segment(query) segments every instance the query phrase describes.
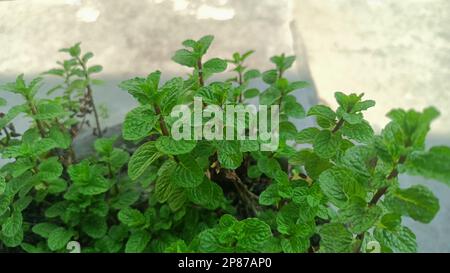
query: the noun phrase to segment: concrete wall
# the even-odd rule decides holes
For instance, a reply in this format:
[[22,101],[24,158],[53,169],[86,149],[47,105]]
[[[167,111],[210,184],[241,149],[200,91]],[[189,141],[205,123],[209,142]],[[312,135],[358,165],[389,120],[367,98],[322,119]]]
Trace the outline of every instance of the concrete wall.
[[[0,1],[0,83],[12,80],[18,73],[24,73],[29,78],[54,66],[55,61],[63,56],[57,49],[82,41],[82,49],[95,52],[93,63],[103,64],[104,70],[100,77],[107,82],[104,86],[96,89],[95,100],[111,109],[106,125],[112,125],[122,122],[124,114],[136,103],[127,93],[116,88],[119,82],[132,76],[143,75],[159,68],[164,78],[185,74],[188,70],[169,59],[185,38],[198,38],[206,34],[214,34],[216,38],[208,56],[229,57],[234,51],[257,50],[249,60],[249,66],[267,70],[270,66],[269,57],[283,52],[297,55],[297,62],[289,77],[312,82],[312,88],[296,93],[307,107],[315,103],[318,97],[324,102],[335,106],[333,95],[335,91],[364,92],[368,98],[376,99],[378,105],[367,113],[367,117],[376,128],[381,129],[386,122],[385,113],[393,107],[415,108],[419,109],[434,104],[443,114],[433,126],[429,145],[442,144],[450,145],[450,27],[450,1],[446,0],[244,0],[142,0],[138,1],[110,0],[28,0]],[[421,251],[450,251],[450,188],[437,182],[405,177],[405,185],[413,183],[427,183],[441,200],[441,211],[430,225],[411,223],[417,235]],[[19,99],[8,94],[7,98],[13,105]],[[27,126],[25,121],[19,124],[19,129]]]
[[450,0],[409,0],[405,1],[391,0],[329,0],[325,1],[309,0],[294,1],[295,38],[303,41],[308,63],[320,97],[331,104],[336,105],[333,95],[335,91],[364,92],[367,97],[377,100],[378,105],[368,113],[368,117],[377,127],[381,127],[388,121],[384,116],[389,109],[397,107],[421,109],[430,105],[436,106],[442,113],[441,118],[434,124],[433,134],[450,135],[450,40]]

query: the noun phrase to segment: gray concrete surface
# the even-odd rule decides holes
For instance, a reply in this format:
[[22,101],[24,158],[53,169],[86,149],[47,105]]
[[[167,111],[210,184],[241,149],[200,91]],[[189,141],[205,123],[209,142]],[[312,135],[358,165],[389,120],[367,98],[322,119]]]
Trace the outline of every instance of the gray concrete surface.
[[[143,75],[157,69],[163,71],[163,78],[186,74],[187,70],[169,59],[185,38],[198,38],[206,34],[214,34],[216,38],[208,56],[229,57],[234,51],[257,50],[249,60],[249,66],[264,69],[270,68],[269,56],[283,52],[297,55],[297,62],[288,77],[310,81],[313,87],[296,94],[307,107],[319,99],[335,107],[333,96],[334,91],[363,92],[370,98],[377,100],[378,105],[367,113],[367,117],[378,130],[386,123],[385,113],[393,107],[422,108],[432,104],[438,107],[443,116],[433,125],[429,145],[450,144],[450,79],[449,75],[450,45],[450,0],[411,0],[405,1],[383,0],[155,0],[130,1],[110,0],[28,0],[0,1],[0,84],[14,79],[17,74],[24,73],[28,79],[54,66],[55,61],[62,56],[58,49],[82,40],[82,49],[95,52],[93,62],[104,65],[104,71],[100,76],[107,84],[95,90],[96,102],[108,105],[110,116],[105,122],[108,127],[122,122],[125,113],[136,104],[130,96],[116,87],[119,82],[132,76]],[[403,184],[426,183],[440,199],[441,210],[431,224],[423,225],[404,219],[417,235],[420,252],[450,252],[450,188],[437,182],[416,178],[404,177]],[[17,96],[1,95],[13,104],[18,101]],[[19,129],[26,127],[26,120],[19,124]],[[51,86],[52,80],[46,86]]]

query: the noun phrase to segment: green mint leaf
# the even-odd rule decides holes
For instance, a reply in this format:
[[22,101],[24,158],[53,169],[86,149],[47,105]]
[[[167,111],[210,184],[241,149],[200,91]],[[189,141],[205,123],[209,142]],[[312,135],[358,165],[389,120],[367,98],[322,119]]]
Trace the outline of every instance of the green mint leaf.
[[375,164],[377,164],[375,150],[368,146],[359,145],[348,148],[343,155],[340,159],[339,164],[342,166],[347,168],[352,171],[357,173],[363,177],[368,178],[376,167]]
[[323,172],[319,177],[319,184],[322,191],[329,199],[330,201],[338,207],[344,206],[349,199],[354,196],[359,197],[365,200],[366,192],[364,188],[355,178],[353,173],[345,169],[337,167],[334,167]]
[[205,178],[204,181],[198,187],[192,188],[187,188],[186,192],[189,200],[196,204],[211,210],[217,209],[223,203],[224,199],[222,188],[215,183]]
[[111,185],[108,180],[101,176],[94,176],[93,179],[90,184],[82,186],[81,185],[78,189],[81,194],[88,195],[97,195],[105,192],[108,191]]
[[273,69],[275,70],[270,70],[266,71],[262,74],[262,78],[265,83],[270,84],[270,85],[275,83],[278,77],[278,74],[277,70]]
[[175,161],[168,160],[162,165],[158,171],[158,176],[156,181],[155,190],[155,196],[159,202],[163,203],[168,201],[173,196],[182,195],[180,194],[184,192],[172,182],[174,172],[177,165]]
[[273,178],[277,176],[276,175],[281,169],[281,167],[277,160],[273,158],[264,157],[260,157],[262,158],[258,159],[257,165],[260,171],[265,174],[269,177]]
[[67,208],[67,203],[64,201],[60,201],[62,202],[57,202],[53,204],[48,208],[45,211],[45,217],[50,218],[54,218],[60,216],[65,212]]
[[129,140],[139,140],[149,135],[155,125],[157,121],[158,117],[155,113],[152,107],[146,106],[140,106],[128,112],[125,118],[122,131],[124,139]]
[[163,155],[157,150],[154,142],[147,142],[139,147],[132,155],[128,164],[128,174],[130,178],[134,180],[144,173],[145,170],[156,160]]
[[281,241],[281,244],[283,252],[288,253],[305,253],[308,249],[310,245],[309,239],[307,238],[296,237],[292,237],[288,239],[284,237]]
[[296,226],[300,213],[299,207],[295,204],[294,203],[290,203],[280,208],[282,209],[278,212],[276,220],[277,224],[277,230],[282,234],[289,235],[294,233],[296,229]]
[[176,51],[174,56],[172,58],[173,61],[184,66],[191,67],[195,67],[197,64],[198,57],[192,52],[188,50],[184,49],[181,49]]
[[198,250],[199,252],[208,253],[225,253],[232,252],[233,250],[234,249],[230,246],[224,246],[221,244],[220,237],[220,230],[216,229],[206,229],[198,234],[197,237],[198,241]]
[[244,153],[245,152],[259,151],[260,147],[260,142],[257,140],[253,140],[247,139],[245,140],[241,140],[240,143],[239,150]]
[[125,252],[128,253],[140,253],[144,251],[151,238],[150,234],[148,232],[141,230],[142,231],[137,231],[132,233],[127,242],[125,248]]
[[339,135],[335,134],[328,130],[323,130],[317,134],[314,140],[313,146],[314,150],[315,153],[319,156],[326,159],[331,158],[335,156],[340,144],[341,139]]
[[146,80],[144,78],[136,77],[135,78],[123,81],[119,84],[119,88],[128,92],[129,93],[143,105],[152,103],[152,98],[150,94],[149,93],[149,88],[146,84]]
[[414,152],[410,155],[409,155],[406,163],[405,168],[408,173],[412,175],[419,175],[428,178],[435,179],[450,185],[450,148],[445,146],[437,146],[432,148],[426,152]]
[[125,208],[121,210],[120,210],[118,214],[118,218],[120,222],[130,227],[137,227],[141,226],[145,224],[145,218],[144,216],[139,210],[130,208]]
[[218,58],[214,58],[209,60],[203,64],[203,69],[208,73],[219,73],[225,71],[227,67],[227,62],[224,60]]
[[16,105],[10,108],[8,112],[1,118],[0,119],[0,128],[4,128],[6,126],[15,118],[21,113],[26,112],[27,110],[27,105],[25,104],[21,104],[23,105]]
[[101,72],[103,69],[104,68],[100,65],[96,65],[89,67],[87,71],[87,72],[89,75],[92,74]]
[[352,111],[352,112],[356,113],[357,112],[363,111],[375,106],[376,102],[372,100],[365,100],[367,101],[362,101],[358,102],[353,106]]
[[217,141],[216,146],[218,150],[217,155],[218,153],[218,160],[222,167],[229,169],[234,169],[238,168],[241,164],[243,160],[243,156],[240,150],[240,145],[239,141]]
[[189,248],[183,240],[177,240],[177,241],[172,243],[167,247],[164,249],[164,253],[186,253],[190,252],[189,249]]
[[365,200],[358,197],[353,197],[339,212],[339,217],[341,222],[346,225],[351,232],[357,234],[364,232],[371,228],[380,218],[382,214],[382,209],[377,206],[367,206],[367,202]]
[[34,225],[32,228],[33,233],[37,234],[44,238],[48,238],[49,237],[51,232],[57,228],[58,228],[58,226],[54,224],[50,223],[41,223]]
[[401,127],[398,123],[394,122],[389,122],[382,131],[380,136],[375,136],[373,140],[374,140],[374,145],[380,158],[387,162],[393,163],[399,160],[400,157],[406,153],[405,149],[406,137]]
[[15,211],[21,212],[25,210],[30,204],[33,200],[34,199],[30,196],[25,196],[21,197],[16,201],[13,203],[13,207]]
[[350,124],[354,125],[357,124],[361,123],[363,120],[363,115],[360,113],[343,113],[343,115],[342,116],[344,120]]
[[4,176],[2,175],[0,175],[0,195],[4,194],[6,187],[6,181]]
[[297,134],[297,129],[295,125],[291,122],[287,121],[281,121],[279,125],[280,136],[280,140],[294,140]]
[[161,76],[161,71],[157,70],[148,75],[146,79],[146,83],[149,88],[150,93],[156,93],[158,90],[158,88]]
[[182,44],[183,46],[193,48],[191,49],[195,49],[198,45],[197,42],[191,39],[189,39],[182,42]]
[[238,242],[235,249],[239,252],[244,251],[261,251],[260,246],[265,242],[272,237],[272,233],[269,225],[262,221],[256,218],[247,218],[238,223],[240,232],[237,238]]
[[227,169],[237,169],[241,164],[243,160],[243,158],[242,153],[238,152],[239,153],[233,153],[219,152],[218,155],[218,159],[222,167],[226,168]]
[[53,194],[61,193],[67,190],[68,184],[66,180],[61,178],[56,178],[58,179],[53,179],[47,182],[48,186],[48,193]]
[[244,97],[248,99],[256,97],[260,94],[259,90],[256,88],[253,88],[245,90],[244,95]]
[[374,236],[376,240],[378,240],[382,247],[383,252],[389,252],[410,253],[417,252],[417,248],[416,237],[412,231],[408,228],[402,226],[393,231],[388,230],[384,229],[379,229],[377,228],[374,232]]
[[302,105],[299,103],[293,101],[289,101],[283,105],[283,110],[284,112],[287,116],[299,119],[305,117],[305,111]]
[[23,230],[20,230],[18,233],[13,236],[9,237],[2,234],[0,234],[0,240],[2,240],[3,244],[7,247],[13,248],[19,246],[23,241],[24,234]]
[[108,155],[112,153],[114,148],[114,144],[117,140],[117,137],[113,137],[109,138],[102,138],[96,139],[94,143],[94,147],[98,154]]
[[53,251],[64,249],[69,241],[72,237],[74,233],[61,227],[58,227],[50,232],[47,243],[50,250]]
[[321,131],[317,128],[311,127],[312,128],[308,128],[301,130],[303,131],[298,132],[295,139],[296,143],[303,144],[307,143],[312,144],[313,144],[315,139],[317,136]]
[[51,157],[40,163],[38,167],[39,172],[38,175],[40,179],[47,181],[55,179],[62,175],[63,168],[62,164],[59,161],[57,157]]
[[278,204],[278,203],[281,199],[281,198],[278,192],[279,192],[278,185],[276,184],[271,184],[260,194],[259,199],[259,203],[260,205],[269,206]]
[[321,158],[314,153],[310,150],[306,150],[302,157],[304,157],[306,161],[304,165],[306,171],[308,175],[309,176],[314,179],[317,179],[322,172],[332,167],[333,165],[327,160]]
[[319,229],[319,234],[321,238],[320,243],[320,251],[327,253],[347,253],[352,251],[353,236],[351,232],[346,229],[344,225],[337,223],[330,223],[322,226],[320,230]]
[[118,148],[114,148],[112,152],[112,153],[104,160],[110,164],[112,169],[114,170],[118,170],[128,162],[130,157],[129,153],[123,150]]
[[107,223],[105,218],[94,215],[90,215],[82,219],[81,226],[82,230],[89,236],[92,238],[96,239],[100,239],[101,238],[106,234],[108,227]]
[[294,62],[296,58],[295,56],[285,56],[283,53],[282,55],[270,57],[270,61],[276,65],[279,70],[284,71],[291,67]]
[[204,55],[207,51],[209,48],[211,44],[214,39],[214,36],[212,35],[208,35],[204,36],[197,41],[197,45],[199,46],[199,50],[197,51],[201,54],[199,55]]
[[252,70],[247,70],[244,74],[244,76],[243,74],[244,82],[247,82],[253,79],[260,77],[261,75],[260,71],[256,69],[250,69]]
[[281,96],[281,91],[274,87],[269,87],[267,90],[261,93],[259,98],[260,102],[260,104],[265,105],[270,105],[274,104],[278,102]]
[[185,154],[190,152],[194,149],[196,145],[196,141],[188,140],[176,140],[169,136],[162,136],[157,139],[155,143],[155,147],[162,153],[166,154],[173,155]]
[[255,179],[261,176],[262,173],[256,165],[251,165],[253,166],[249,166],[249,168],[247,170],[247,176],[250,178]]
[[39,103],[37,106],[37,110],[38,114],[34,115],[34,118],[38,120],[48,120],[52,119],[59,118],[66,115],[65,111],[61,105],[54,102],[45,102],[43,103]]
[[72,57],[78,57],[80,55],[81,51],[80,45],[81,43],[79,42],[77,43],[73,46],[67,49],[61,49],[60,51],[64,52],[68,52]]
[[430,129],[431,122],[439,116],[439,111],[433,107],[427,108],[421,113],[414,110],[410,110],[406,111],[401,109],[394,109],[388,113],[388,117],[390,118],[401,127],[410,145],[416,148],[420,149],[424,149],[426,136]]
[[39,140],[36,144],[35,142],[31,148],[30,146],[31,151],[30,151],[32,155],[40,155],[49,151],[53,149],[58,147],[57,143],[51,139],[47,138]]
[[6,164],[3,168],[4,171],[10,172],[11,176],[15,178],[20,176],[26,172],[28,170],[34,167],[35,165],[33,161],[29,158],[17,158],[15,162],[8,164]]
[[84,54],[82,58],[82,61],[85,63],[95,55],[91,52],[88,52]]
[[332,121],[334,122],[336,118],[336,114],[332,109],[327,106],[321,105],[315,105],[308,110],[307,116],[315,116],[323,118],[327,120]]
[[140,193],[135,191],[128,191],[118,194],[112,201],[112,207],[116,209],[123,209],[132,205],[138,201],[140,196]]
[[393,231],[394,231],[399,227],[400,227],[402,219],[401,220],[401,215],[394,213],[388,213],[384,215],[383,216],[380,220],[381,227],[388,230]]
[[438,200],[430,190],[426,187],[422,185],[414,185],[409,188],[405,189],[398,189],[393,192],[387,196],[384,202],[392,211],[399,214],[408,216],[417,221],[424,223],[428,223],[432,220],[439,210],[440,206]]
[[177,163],[175,170],[176,175],[173,177],[173,181],[177,186],[185,188],[190,188],[199,186],[203,181],[204,175],[202,170],[194,159],[189,157]]
[[245,59],[246,59],[256,51],[252,50],[248,50],[250,51],[245,51],[247,52],[243,53],[240,59],[241,61],[245,61]]
[[8,218],[3,222],[2,227],[2,234],[7,237],[12,237],[14,236],[22,230],[23,217],[21,212],[19,211],[14,211],[9,218]]
[[311,187],[296,187],[293,191],[292,201],[298,205],[302,205],[306,203],[309,207],[313,207],[314,208],[319,206],[322,202],[324,198],[323,194],[318,184],[314,183]]
[[103,175],[104,170],[95,165],[91,165],[87,160],[85,160],[77,164],[69,166],[68,172],[70,177],[73,181],[76,188],[81,193],[85,195],[95,195],[100,194],[106,192],[110,188],[111,184]]
[[0,195],[0,215],[2,215],[8,210],[10,205],[12,201],[12,198],[13,196],[5,194],[1,194],[3,195]]
[[347,95],[341,92],[335,92],[335,97],[337,101],[340,106],[339,109],[344,112],[354,113],[358,112],[353,110],[356,104],[360,102],[362,97],[365,94],[362,94],[358,95],[354,93]]
[[344,126],[339,130],[342,134],[350,139],[355,140],[362,143],[368,143],[373,140],[374,133],[373,129],[371,127],[366,121],[361,121],[363,122],[355,124],[345,123]]
[[303,89],[307,87],[309,87],[309,83],[307,82],[302,81],[299,81],[290,83],[289,84],[286,90],[286,93],[290,93],[291,92],[299,89]]
[[182,98],[186,89],[184,85],[183,79],[181,77],[177,77],[169,80],[161,87],[159,91],[161,95],[160,102],[159,104],[161,108],[163,115],[169,115],[172,109]]
[[58,69],[54,68],[44,72],[43,74],[46,75],[50,75],[62,77],[63,76],[65,72],[64,69]]
[[64,131],[62,132],[60,128],[57,127],[59,126],[54,126],[49,130],[49,134],[48,138],[49,138],[55,142],[58,147],[63,149],[67,149],[70,147],[72,140],[72,139],[68,131]]
[[92,176],[95,176],[99,174],[98,170],[92,167],[88,160],[84,160],[80,162],[80,163],[72,165],[69,167],[68,172],[70,177],[75,184],[89,184],[90,180],[91,180]]

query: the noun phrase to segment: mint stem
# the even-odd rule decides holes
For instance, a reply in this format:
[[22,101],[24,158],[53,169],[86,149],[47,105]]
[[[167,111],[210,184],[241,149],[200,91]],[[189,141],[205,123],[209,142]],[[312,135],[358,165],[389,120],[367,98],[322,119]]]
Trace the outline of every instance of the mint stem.
[[88,72],[87,71],[86,64],[78,57],[77,56],[77,60],[82,67],[87,83],[86,87],[87,91],[86,95],[88,100],[89,100],[89,105],[91,106],[94,113],[95,120],[97,129],[97,133],[99,137],[102,137],[103,135],[100,124],[99,120],[99,116],[94,102],[93,96],[93,92],[91,86],[89,82],[90,81]]
[[197,63],[198,73],[199,83],[201,87],[204,86],[203,72],[202,69],[203,69],[202,66],[202,62],[201,58],[200,58]]
[[[377,191],[372,198],[368,204],[369,207],[376,205],[381,198],[381,197],[385,195],[389,187],[385,186],[377,190]],[[398,165],[399,165],[403,164],[406,160],[406,156],[401,156],[396,164],[392,170],[386,178],[388,181],[397,178],[399,173],[398,169]],[[358,233],[357,237],[360,241],[360,242],[355,249],[354,253],[358,253],[361,251],[360,249],[365,236],[365,232],[363,232],[359,234]]]

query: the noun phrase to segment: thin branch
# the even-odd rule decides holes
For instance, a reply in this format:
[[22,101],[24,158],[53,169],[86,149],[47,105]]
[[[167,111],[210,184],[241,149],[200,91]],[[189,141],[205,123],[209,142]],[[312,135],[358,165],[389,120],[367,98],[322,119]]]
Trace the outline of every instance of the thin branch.
[[255,203],[258,199],[258,196],[251,192],[247,187],[241,180],[234,170],[228,170],[226,173],[226,178],[230,179],[233,183],[242,199],[254,215],[257,215],[257,211]]
[[92,89],[89,83],[87,85],[88,95],[90,100],[90,104],[93,110],[95,118],[97,130],[98,132],[98,136],[100,137],[104,136],[103,135],[100,124],[99,117],[96,107],[94,102]]
[[[40,120],[35,119],[36,123],[37,126],[40,134],[42,138],[45,138],[45,130],[43,125]],[[39,113],[38,112],[36,107],[31,100],[28,100],[28,104],[31,111],[34,117],[35,116]]]
[[198,74],[199,82],[200,86],[204,86],[203,71],[202,71],[203,69],[202,62],[201,58],[200,58],[197,63]]
[[93,96],[93,91],[89,82],[90,81],[88,72],[87,71],[86,64],[78,57],[77,56],[77,60],[82,67],[87,83],[86,87],[87,91],[88,102],[92,109],[93,110],[96,123],[97,131],[99,137],[102,137],[103,135],[100,124],[99,117],[94,101]]
[[164,136],[169,136],[169,132],[166,125],[162,115],[161,116],[161,111],[160,107],[156,104],[154,106],[156,115],[160,116],[159,117],[159,122],[161,130]]
[[[381,198],[381,197],[385,195],[388,189],[387,185],[386,187],[379,188],[370,201],[369,200],[368,206],[370,207],[376,205]],[[389,181],[398,177],[399,173],[398,169],[398,165],[399,165],[403,164],[406,160],[406,156],[401,156],[396,164],[392,170],[386,178]],[[361,250],[362,243],[365,235],[365,232],[363,232],[359,234],[358,233],[357,237],[360,241],[360,243],[355,247],[354,252],[358,254]]]
[[341,118],[332,130],[332,133],[336,133],[344,124],[344,120],[345,119]]

